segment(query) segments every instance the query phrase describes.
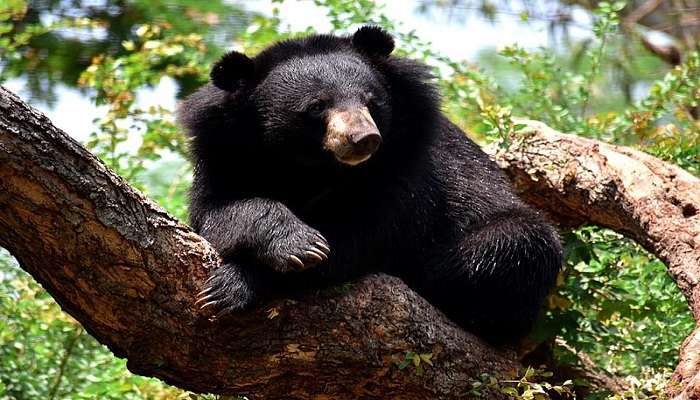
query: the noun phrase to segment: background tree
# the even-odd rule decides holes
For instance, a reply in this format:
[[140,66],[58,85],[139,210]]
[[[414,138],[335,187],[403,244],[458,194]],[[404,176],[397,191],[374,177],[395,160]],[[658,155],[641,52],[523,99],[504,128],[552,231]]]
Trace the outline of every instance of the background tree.
[[[76,87],[81,73],[92,64],[95,57],[122,57],[130,51],[122,44],[134,38],[136,30],[144,24],[156,23],[174,34],[196,33],[202,35],[209,48],[215,53],[218,47],[230,42],[240,29],[248,24],[248,15],[238,7],[219,1],[107,1],[103,2],[50,0],[40,1],[22,1],[10,0],[5,7],[5,13],[14,8],[12,25],[7,25],[6,40],[10,37],[27,43],[10,52],[0,50],[4,78],[23,77],[32,96],[38,100],[54,102],[56,83]],[[184,93],[188,93],[202,83],[201,76],[183,74],[175,77]],[[151,64],[151,69],[158,70],[166,65]],[[23,38],[22,33],[32,33]]]

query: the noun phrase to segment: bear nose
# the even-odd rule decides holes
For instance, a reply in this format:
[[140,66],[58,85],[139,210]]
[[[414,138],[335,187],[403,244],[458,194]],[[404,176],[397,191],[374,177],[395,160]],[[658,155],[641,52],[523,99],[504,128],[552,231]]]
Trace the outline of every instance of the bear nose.
[[354,106],[341,109],[331,109],[328,113],[326,134],[323,139],[323,147],[332,152],[337,160],[344,164],[355,166],[369,159],[381,144],[382,140],[381,135],[366,106]]
[[381,135],[375,131],[371,131],[365,132],[359,134],[351,135],[350,139],[353,148],[357,153],[362,154],[371,154],[375,152],[380,145],[382,141]]

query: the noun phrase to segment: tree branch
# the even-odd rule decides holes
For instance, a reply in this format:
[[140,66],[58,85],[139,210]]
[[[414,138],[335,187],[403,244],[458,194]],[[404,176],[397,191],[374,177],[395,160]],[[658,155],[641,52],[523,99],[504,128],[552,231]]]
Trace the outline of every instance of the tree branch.
[[[640,151],[554,131],[542,123],[534,121],[518,121],[530,126],[532,133],[516,141],[507,149],[490,148],[491,153],[514,184],[523,199],[546,212],[562,226],[572,227],[589,224],[610,228],[635,240],[665,263],[671,275],[685,296],[696,321],[700,318],[700,179],[679,168]],[[682,346],[681,359],[673,378],[679,385],[672,385],[671,394],[678,394],[687,389],[686,395],[700,396],[700,331],[697,327]],[[698,386],[688,386],[691,381]]]

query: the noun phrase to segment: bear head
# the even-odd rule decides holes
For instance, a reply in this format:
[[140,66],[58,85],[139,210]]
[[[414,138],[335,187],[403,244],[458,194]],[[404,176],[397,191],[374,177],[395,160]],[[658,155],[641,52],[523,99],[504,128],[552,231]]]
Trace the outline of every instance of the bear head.
[[235,51],[229,52],[214,64],[210,74],[211,82],[185,101],[179,111],[179,120],[195,136],[194,155],[233,147],[264,149],[264,155],[291,163],[309,166],[326,165],[357,166],[384,152],[383,147],[390,145],[397,131],[417,128],[428,121],[413,121],[437,109],[437,95],[429,83],[430,74],[423,65],[392,55],[395,40],[385,31],[375,26],[364,26],[350,36],[316,35],[304,38],[286,40],[273,45],[252,58]]

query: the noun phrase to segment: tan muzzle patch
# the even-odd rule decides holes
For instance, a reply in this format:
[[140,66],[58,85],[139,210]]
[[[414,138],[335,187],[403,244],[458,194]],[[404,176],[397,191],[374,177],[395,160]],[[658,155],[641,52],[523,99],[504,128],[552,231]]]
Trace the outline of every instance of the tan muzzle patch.
[[327,117],[327,128],[323,143],[324,148],[332,152],[339,162],[352,166],[357,165],[369,159],[378,148],[382,141],[380,133],[367,108],[363,106],[339,110],[335,109],[330,110]]

